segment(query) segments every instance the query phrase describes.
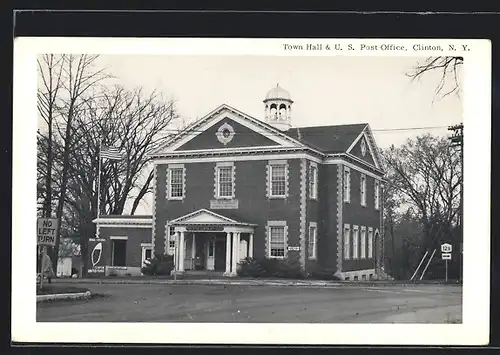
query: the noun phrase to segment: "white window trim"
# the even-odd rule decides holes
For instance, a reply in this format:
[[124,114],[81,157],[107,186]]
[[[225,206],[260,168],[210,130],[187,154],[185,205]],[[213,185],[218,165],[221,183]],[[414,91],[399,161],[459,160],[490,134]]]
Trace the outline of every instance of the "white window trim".
[[[308,259],[311,260],[316,260],[317,258],[317,232],[318,234],[317,227],[317,223],[315,222],[310,222],[309,226],[308,235],[308,245],[307,243],[308,249]],[[314,230],[313,240],[315,242],[313,243],[314,247],[312,251],[312,255],[311,256],[309,247],[310,249],[311,232],[311,228],[315,229]]]
[[[215,185],[214,188],[214,197],[217,199],[226,200],[230,200],[235,198],[235,167],[234,162],[217,162],[215,168],[214,175],[215,173],[214,180]],[[231,172],[232,180],[232,191],[231,196],[220,196],[219,173],[220,168],[226,168],[231,166],[232,170],[232,174]]]
[[[266,255],[268,258],[279,259],[286,259],[287,257],[288,245],[288,227],[286,221],[269,221],[267,222],[266,231]],[[270,228],[272,227],[284,227],[284,256],[271,256],[271,241]]]
[[355,260],[359,259],[359,226],[354,224],[353,229],[352,237],[353,241],[352,246],[353,251],[352,256],[353,254],[353,259]]
[[367,257],[368,259],[372,259],[373,257],[373,244],[374,232],[372,227],[370,227],[368,228],[367,247]]
[[360,241],[360,259],[366,259],[367,253],[367,248],[366,250],[367,243],[367,239],[366,226],[361,226]]
[[366,207],[367,203],[367,195],[366,191],[367,183],[367,179],[366,175],[362,173],[360,176],[360,198],[361,206]]
[[[186,192],[186,170],[184,164],[169,164],[167,168],[166,178],[167,180],[167,184],[166,195],[168,200],[182,200],[185,198]],[[182,174],[182,196],[178,196],[172,197],[171,190],[171,170],[173,170],[174,169],[182,169],[183,173]]]
[[[350,194],[351,196],[351,170],[349,167],[345,166],[343,168],[342,180],[343,178],[343,192],[344,196],[343,201],[347,203],[351,202]],[[347,172],[348,177],[347,181],[346,179],[346,174]]]
[[[316,163],[312,162],[311,161],[309,168],[309,195],[311,200],[317,200],[318,198],[318,167]],[[314,185],[311,184],[312,176],[314,176]]]
[[[273,161],[269,161],[267,167],[267,194],[268,198],[273,199],[284,199],[288,197],[289,172],[289,168],[288,164],[286,160],[277,160]],[[283,195],[276,195],[272,194],[272,189],[271,176],[272,176],[271,172],[272,166],[276,166],[277,165],[281,165],[285,167],[285,194]]]
[[375,210],[379,210],[380,208],[380,183],[378,179],[375,179],[374,182],[374,206]]
[[[343,233],[343,255],[345,260],[350,260],[351,258],[351,229],[349,224],[344,224]],[[348,231],[347,238],[346,237],[346,231]]]

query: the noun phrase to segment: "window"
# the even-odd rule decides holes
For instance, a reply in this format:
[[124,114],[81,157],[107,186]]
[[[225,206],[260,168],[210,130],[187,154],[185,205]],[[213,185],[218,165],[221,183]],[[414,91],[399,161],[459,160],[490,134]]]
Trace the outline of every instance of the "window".
[[372,258],[373,256],[373,229],[370,227],[368,230],[368,241],[367,245],[368,253],[368,258]]
[[378,180],[375,180],[374,185],[374,207],[377,211],[379,208],[380,199],[379,201],[380,190],[380,184]]
[[286,256],[287,240],[287,228],[285,222],[275,221],[269,221],[268,224],[268,256],[272,258],[283,258]]
[[310,189],[309,194],[311,199],[317,199],[318,179],[318,169],[316,165],[311,165],[310,168],[310,186],[309,184]]
[[167,174],[168,176],[168,199],[183,199],[184,195],[185,185],[184,178],[185,176],[184,171],[184,167],[181,165],[176,165],[172,166],[169,166]]
[[362,280],[366,280],[366,274],[363,274],[362,276]]
[[358,281],[358,276],[356,276],[358,275],[354,276],[354,280],[357,281]]
[[217,166],[217,198],[232,198],[234,195],[234,180],[233,182],[234,177],[233,172],[234,166]]
[[366,206],[366,176],[365,174],[361,174],[360,181],[360,191],[361,195],[360,197],[362,206]]
[[126,248],[127,240],[125,239],[111,239],[112,243],[112,258],[111,262],[112,266],[126,267]]
[[350,259],[350,226],[346,224],[345,226],[344,224],[344,259]]
[[316,259],[317,249],[317,227],[316,223],[310,223],[308,239],[308,258],[311,259]]
[[366,227],[362,225],[361,230],[360,249],[360,258],[362,259],[366,258]]
[[344,167],[343,185],[344,191],[344,202],[350,202],[350,168],[348,167]]
[[142,265],[144,265],[146,260],[150,259],[152,256],[152,245],[149,243],[141,243],[142,253]]
[[286,174],[287,170],[285,164],[281,164],[277,165],[269,165],[270,175],[270,197],[286,197]]
[[358,248],[359,234],[359,230],[357,225],[353,226],[353,247],[352,245],[353,251],[353,259],[357,259],[358,257],[358,252],[359,246]]

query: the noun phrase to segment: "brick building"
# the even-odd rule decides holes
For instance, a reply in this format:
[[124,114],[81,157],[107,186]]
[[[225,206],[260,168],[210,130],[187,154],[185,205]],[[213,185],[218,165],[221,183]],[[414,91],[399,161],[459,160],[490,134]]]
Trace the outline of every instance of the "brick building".
[[[263,102],[264,120],[257,119],[227,105],[222,105],[189,126],[179,134],[166,140],[162,148],[153,154],[154,164],[154,202],[152,216],[105,216],[95,221],[98,225],[103,243],[109,246],[103,259],[111,268],[125,269],[140,268],[142,261],[153,251],[161,253],[175,253],[179,261],[176,266],[179,272],[194,270],[218,271],[228,275],[235,275],[238,261],[246,257],[263,258],[283,258],[298,261],[307,272],[322,267],[333,269],[343,279],[360,280],[381,276],[383,251],[382,234],[382,186],[384,174],[378,149],[368,124],[359,124],[306,127],[292,127],[292,111],[293,101],[287,91],[277,85],[269,91]],[[116,266],[117,250],[122,250],[119,259],[120,266]]]

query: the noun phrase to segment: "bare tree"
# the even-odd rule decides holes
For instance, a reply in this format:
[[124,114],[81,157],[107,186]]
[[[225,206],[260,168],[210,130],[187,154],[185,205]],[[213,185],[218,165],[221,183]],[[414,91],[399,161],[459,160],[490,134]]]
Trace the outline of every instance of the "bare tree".
[[435,72],[439,74],[440,78],[435,91],[436,95],[443,98],[451,94],[459,94],[461,89],[460,82],[460,68],[463,63],[463,57],[445,56],[447,57],[429,57],[422,63],[417,63],[415,67],[408,73],[406,75],[410,77],[412,81],[417,81],[427,74]]
[[[61,172],[56,210],[56,217],[61,220],[66,200],[66,191],[69,178],[70,154],[74,144],[74,130],[73,121],[74,117],[84,102],[84,95],[98,83],[111,76],[106,74],[104,69],[93,68],[98,57],[94,55],[47,55],[38,61],[40,82],[38,100],[39,113],[47,123],[47,156],[45,173],[46,184],[45,199],[46,209],[45,213],[50,215],[53,191],[52,184],[52,174],[55,162],[53,155],[54,134],[63,141],[62,150]],[[60,237],[60,229],[56,234],[56,239],[53,251],[53,263],[56,268]]]
[[92,221],[97,215],[97,188],[100,145],[119,147],[124,154],[123,159],[119,161],[102,160],[100,179],[101,214],[111,214],[118,215],[123,213],[127,201],[133,198],[132,213],[136,210],[139,203],[151,190],[153,172],[148,169],[150,162],[149,153],[157,149],[164,138],[163,133],[177,117],[174,102],[155,92],[145,93],[142,89],[128,90],[118,85],[110,88],[100,87],[97,94],[87,97],[83,106],[75,113],[73,125],[74,129],[74,140],[69,156],[69,176],[67,187],[66,202],[76,214],[72,223],[77,225],[81,241],[81,250],[84,262],[87,253],[85,241],[96,232]]
[[461,162],[460,157],[450,146],[449,141],[445,138],[437,137],[427,134],[412,140],[407,140],[400,148],[391,147],[384,152],[384,158],[388,172],[388,178],[394,187],[396,197],[401,203],[411,207],[422,225],[425,243],[424,248],[430,247],[436,242],[437,238],[451,231],[453,225],[457,223],[459,214],[460,192],[462,179],[460,166]]

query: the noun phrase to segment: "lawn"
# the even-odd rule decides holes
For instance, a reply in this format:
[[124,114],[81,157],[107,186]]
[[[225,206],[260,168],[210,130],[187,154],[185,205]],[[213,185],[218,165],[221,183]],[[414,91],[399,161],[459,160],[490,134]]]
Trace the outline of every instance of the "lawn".
[[87,288],[70,286],[65,285],[45,284],[44,284],[42,289],[41,290],[37,284],[37,295],[57,294],[78,293],[83,293],[89,291]]

